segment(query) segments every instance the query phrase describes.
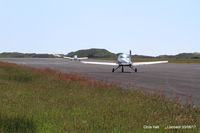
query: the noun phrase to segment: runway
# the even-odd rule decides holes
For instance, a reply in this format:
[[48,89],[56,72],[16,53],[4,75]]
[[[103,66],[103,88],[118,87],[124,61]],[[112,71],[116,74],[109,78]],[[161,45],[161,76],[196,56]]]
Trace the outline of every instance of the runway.
[[190,103],[194,103],[195,105],[200,106],[200,64],[184,64],[182,63],[178,64],[172,63],[141,66],[137,67],[138,71],[137,73],[133,72],[130,68],[125,68],[125,72],[123,73],[119,70],[114,73],[111,72],[113,67],[111,66],[97,65],[87,64],[83,64],[78,61],[71,61],[67,59],[57,58],[1,58],[0,61],[9,62],[27,65],[39,68],[43,68],[48,67],[66,73],[75,73],[83,75],[88,76],[95,79],[102,79],[105,81],[109,81],[119,82],[126,88],[130,89],[135,88],[142,89],[147,91],[152,92],[156,90],[160,90],[166,97],[175,98],[180,98],[181,102],[186,103],[186,102]]

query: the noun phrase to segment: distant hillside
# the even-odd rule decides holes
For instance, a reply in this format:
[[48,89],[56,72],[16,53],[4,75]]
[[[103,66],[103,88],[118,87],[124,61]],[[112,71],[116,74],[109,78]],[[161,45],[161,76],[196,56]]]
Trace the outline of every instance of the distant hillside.
[[156,58],[152,56],[139,55],[133,55],[135,59],[136,58],[143,58],[147,59],[152,58]]
[[[75,55],[79,55],[77,56],[81,57],[98,58],[115,58],[121,53],[114,54],[116,53],[109,52],[108,50],[104,49],[96,49],[92,48],[94,49],[79,50],[75,52],[71,52],[67,54],[67,56],[71,56],[71,57]],[[179,53],[181,54],[173,55],[161,55],[156,57],[152,56],[138,55],[134,55],[133,54],[134,58],[150,59],[154,58],[169,59],[200,59],[200,53]]]
[[181,54],[173,55],[163,55],[157,56],[157,58],[161,58],[172,59],[200,59],[200,53],[179,53]]
[[78,57],[82,57],[97,58],[115,58],[116,56],[116,54],[112,53],[105,49],[96,49],[92,48],[92,49],[79,50],[75,52],[71,52],[66,55],[71,57],[75,55],[78,55]]
[[[75,55],[78,55],[80,57],[99,58],[117,58],[117,56],[121,53],[114,54],[116,53],[109,52],[108,50],[104,49],[97,49],[93,48],[91,49],[79,50],[75,52],[71,52],[66,55],[72,57]],[[65,55],[61,54],[44,54],[28,53],[10,52],[3,52],[5,53],[0,53],[0,58],[61,58]],[[145,59],[161,58],[162,59],[200,59],[200,53],[179,53],[181,54],[173,55],[161,55],[156,57],[152,56],[138,55],[133,55],[134,58]]]
[[3,52],[5,53],[0,53],[0,58],[53,58],[57,57],[51,54],[41,54],[29,53],[25,53],[11,52]]

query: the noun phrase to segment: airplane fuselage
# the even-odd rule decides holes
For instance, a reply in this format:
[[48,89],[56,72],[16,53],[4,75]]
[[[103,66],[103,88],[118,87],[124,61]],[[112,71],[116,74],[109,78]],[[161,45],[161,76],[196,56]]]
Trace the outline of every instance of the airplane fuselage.
[[73,57],[65,57],[64,55],[64,58],[76,61],[85,60],[89,58],[87,57],[78,58],[78,55],[74,55]]
[[74,55],[74,60],[78,60],[78,56],[76,55]]
[[130,54],[120,54],[118,57],[118,64],[122,66],[131,66],[132,65],[131,56]]

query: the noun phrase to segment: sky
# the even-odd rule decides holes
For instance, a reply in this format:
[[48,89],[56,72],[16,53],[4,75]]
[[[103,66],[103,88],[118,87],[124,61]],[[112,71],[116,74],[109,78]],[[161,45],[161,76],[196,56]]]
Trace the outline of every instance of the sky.
[[131,49],[133,54],[149,55],[154,56],[168,54],[176,54],[186,52],[200,52],[200,0],[0,0],[0,52],[13,52],[34,53],[65,54],[72,51],[91,48],[103,48],[115,53],[123,52],[126,53]]

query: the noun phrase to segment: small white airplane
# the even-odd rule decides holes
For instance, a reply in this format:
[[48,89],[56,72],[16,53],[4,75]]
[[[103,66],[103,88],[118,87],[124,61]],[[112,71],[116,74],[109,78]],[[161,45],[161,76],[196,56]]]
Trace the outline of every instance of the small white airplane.
[[84,60],[88,59],[88,57],[84,57],[78,58],[77,54],[76,56],[75,54],[74,57],[65,57],[64,55],[64,58],[76,61],[79,60],[77,61]]
[[89,64],[105,65],[109,65],[116,66],[118,67],[112,69],[112,72],[114,72],[118,69],[121,68],[121,72],[124,72],[124,67],[128,67],[135,71],[136,72],[137,72],[137,68],[135,66],[143,65],[156,64],[164,63],[168,63],[168,61],[161,61],[145,62],[137,62],[133,63],[131,60],[131,51],[130,49],[130,54],[124,54],[124,53],[119,55],[118,58],[117,63],[105,62],[90,62],[82,61],[82,63]]

